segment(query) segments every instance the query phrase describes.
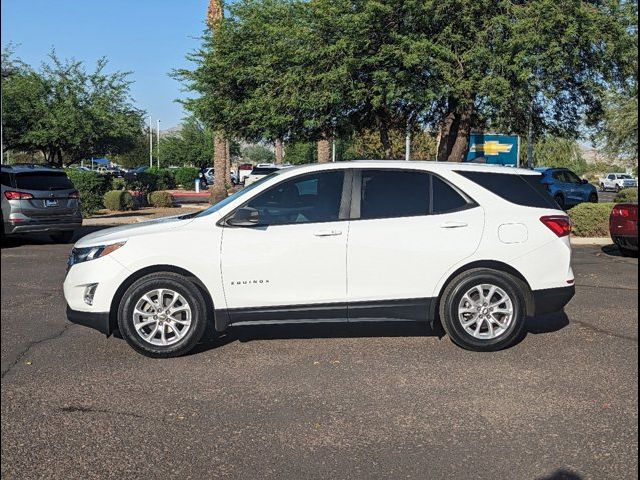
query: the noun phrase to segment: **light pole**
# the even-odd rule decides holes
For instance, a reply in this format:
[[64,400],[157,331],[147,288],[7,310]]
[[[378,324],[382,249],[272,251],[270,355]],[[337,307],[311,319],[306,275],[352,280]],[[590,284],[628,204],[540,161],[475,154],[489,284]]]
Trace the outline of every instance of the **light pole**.
[[151,116],[149,116],[149,168],[153,167],[153,136],[152,121]]
[[157,142],[156,146],[157,158],[157,167],[160,168],[160,121],[158,118],[157,123],[157,136],[156,140]]

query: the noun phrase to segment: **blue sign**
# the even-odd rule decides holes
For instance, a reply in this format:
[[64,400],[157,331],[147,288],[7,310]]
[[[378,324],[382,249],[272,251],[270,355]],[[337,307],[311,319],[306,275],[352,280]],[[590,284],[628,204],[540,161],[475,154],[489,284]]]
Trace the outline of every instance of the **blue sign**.
[[518,135],[514,135],[471,134],[470,139],[470,147],[466,161],[473,162],[504,165],[516,167],[519,165],[520,140]]

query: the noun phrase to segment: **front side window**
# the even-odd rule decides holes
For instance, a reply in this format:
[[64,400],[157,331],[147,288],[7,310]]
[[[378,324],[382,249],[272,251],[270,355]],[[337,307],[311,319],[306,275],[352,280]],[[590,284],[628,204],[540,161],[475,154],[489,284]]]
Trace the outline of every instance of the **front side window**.
[[259,216],[259,225],[275,225],[328,222],[339,220],[340,208],[342,198],[344,171],[332,171],[315,173],[294,178],[283,182],[259,194],[244,206],[258,210]]
[[429,211],[430,184],[429,179],[430,175],[426,172],[406,171],[372,170],[362,170],[361,206],[360,219],[388,218],[427,215]]
[[580,178],[574,173],[570,171],[567,171],[565,172],[568,183],[580,184],[582,183]]

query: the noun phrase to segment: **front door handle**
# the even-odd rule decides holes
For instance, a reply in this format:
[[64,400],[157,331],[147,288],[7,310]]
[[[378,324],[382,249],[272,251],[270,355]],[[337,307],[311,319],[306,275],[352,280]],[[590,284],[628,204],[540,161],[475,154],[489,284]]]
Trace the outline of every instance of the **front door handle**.
[[449,229],[460,228],[468,227],[468,223],[462,222],[455,222],[451,221],[453,222],[446,222],[441,225],[441,228]]
[[314,235],[319,237],[334,236],[338,236],[342,234],[342,231],[338,230],[321,230],[316,232],[315,231]]

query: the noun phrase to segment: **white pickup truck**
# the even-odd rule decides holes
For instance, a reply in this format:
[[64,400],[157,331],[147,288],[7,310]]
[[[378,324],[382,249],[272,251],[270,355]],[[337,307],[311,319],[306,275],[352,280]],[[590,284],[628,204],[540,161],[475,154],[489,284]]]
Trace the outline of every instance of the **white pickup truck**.
[[625,188],[637,188],[638,184],[636,179],[632,176],[628,174],[624,173],[609,173],[604,177],[600,178],[599,182],[601,191],[614,190],[618,192]]

